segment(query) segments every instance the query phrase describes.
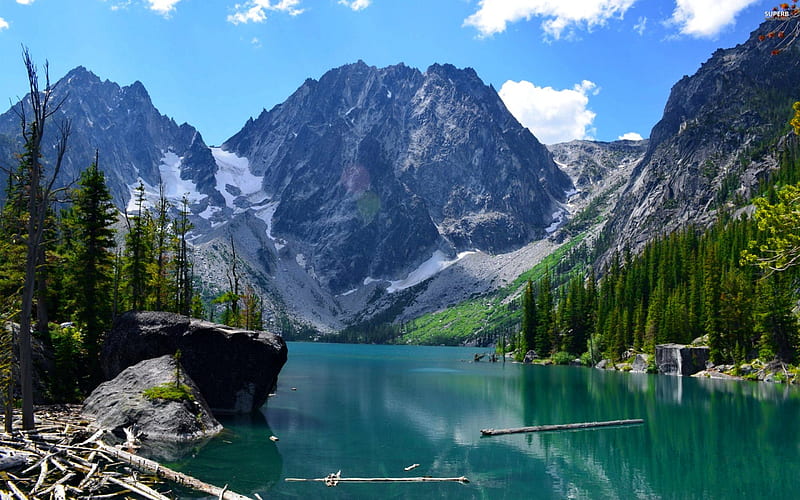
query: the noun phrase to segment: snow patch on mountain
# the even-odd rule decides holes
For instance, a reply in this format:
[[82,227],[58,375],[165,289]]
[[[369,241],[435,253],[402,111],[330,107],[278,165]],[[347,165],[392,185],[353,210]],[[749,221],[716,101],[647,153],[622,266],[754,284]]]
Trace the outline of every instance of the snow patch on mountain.
[[235,203],[242,197],[249,199],[253,195],[261,192],[263,177],[252,175],[248,158],[238,156],[234,153],[225,151],[221,148],[210,148],[218,168],[216,175],[216,188],[224,198],[227,206],[235,210],[242,208]]
[[552,216],[553,222],[544,230],[549,234],[555,232],[564,220],[565,211],[563,209],[559,209],[559,210],[553,213]]
[[287,244],[284,240],[277,238],[272,234],[273,222],[273,218],[279,204],[278,200],[261,205],[249,207],[253,210],[253,214],[267,225],[266,234],[269,239],[274,242],[276,250],[280,251]]
[[179,207],[185,195],[190,204],[198,203],[208,196],[200,193],[199,194],[196,184],[190,180],[181,179],[181,167],[183,158],[171,151],[167,151],[164,155],[159,166],[160,177],[164,188],[164,193],[166,197],[174,206]]
[[[169,202],[173,208],[181,208],[184,195],[190,204],[198,203],[206,199],[207,195],[200,193],[194,181],[181,179],[181,168],[183,158],[171,151],[166,151],[163,156],[159,165],[160,185],[151,185],[139,176],[134,183],[127,185],[130,197],[125,211],[130,214],[138,214],[138,189],[141,184],[144,188],[144,196],[141,209],[153,209],[158,206],[161,195],[161,191],[163,187],[163,195]],[[207,219],[214,213],[213,208],[209,206],[201,216]]]
[[416,285],[424,281],[461,260],[469,255],[476,253],[475,251],[467,251],[457,254],[456,259],[448,259],[446,254],[440,250],[435,250],[431,258],[422,263],[419,267],[414,270],[404,279],[390,282],[390,286],[386,289],[388,293],[393,293]]

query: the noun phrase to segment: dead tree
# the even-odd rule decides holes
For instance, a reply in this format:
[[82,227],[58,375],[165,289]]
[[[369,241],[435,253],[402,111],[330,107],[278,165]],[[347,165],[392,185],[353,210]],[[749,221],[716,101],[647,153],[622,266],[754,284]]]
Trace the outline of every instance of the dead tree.
[[21,100],[15,110],[20,120],[25,149],[20,160],[29,172],[29,184],[27,188],[28,216],[25,239],[26,249],[25,269],[21,303],[19,341],[20,370],[20,381],[22,396],[22,429],[32,429],[36,426],[34,422],[31,338],[31,319],[40,253],[48,208],[56,193],[55,184],[66,150],[66,145],[70,132],[70,122],[65,120],[59,127],[59,136],[53,170],[49,176],[45,175],[42,160],[42,142],[46,123],[58,110],[64,100],[52,102],[55,85],[51,85],[49,77],[49,64],[44,65],[45,89],[40,91],[37,69],[27,48],[23,48],[23,60],[27,72],[30,94],[28,111],[25,101]]

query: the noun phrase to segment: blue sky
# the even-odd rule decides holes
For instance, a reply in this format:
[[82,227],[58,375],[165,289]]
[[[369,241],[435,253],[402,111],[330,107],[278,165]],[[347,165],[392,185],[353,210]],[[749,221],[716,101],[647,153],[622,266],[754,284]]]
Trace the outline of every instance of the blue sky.
[[776,2],[749,0],[203,0],[0,0],[0,98],[15,99],[26,92],[20,45],[27,45],[36,61],[49,60],[53,80],[81,64],[100,76],[126,86],[138,79],[146,86],[157,109],[181,123],[186,121],[199,129],[208,144],[219,144],[237,132],[248,118],[285,100],[307,78],[319,78],[326,70],[359,60],[380,67],[404,62],[423,71],[434,62],[473,67],[485,82],[497,88],[510,110],[546,144],[584,137],[607,141],[632,133],[646,137],[662,113],[671,86],[684,75],[694,73],[715,49],[743,43]]

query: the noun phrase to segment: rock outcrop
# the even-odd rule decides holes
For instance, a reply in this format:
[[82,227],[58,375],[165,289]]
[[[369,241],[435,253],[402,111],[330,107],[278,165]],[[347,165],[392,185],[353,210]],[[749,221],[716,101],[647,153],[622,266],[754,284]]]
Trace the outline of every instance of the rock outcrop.
[[709,360],[709,348],[705,346],[688,346],[680,344],[662,344],[656,346],[655,351],[657,369],[660,374],[683,376],[690,376],[706,368],[706,365]]
[[102,369],[108,379],[114,378],[126,368],[141,361],[181,351],[181,361],[187,373],[196,383],[209,405],[215,412],[246,413],[257,410],[265,403],[269,393],[276,385],[278,375],[287,358],[287,347],[281,336],[272,333],[242,330],[165,312],[128,312],[119,317],[115,322],[104,343],[101,358]]
[[174,401],[159,399],[150,399],[143,394],[145,390],[164,384],[175,384],[175,361],[169,354],[157,358],[145,360],[125,369],[112,380],[103,383],[97,387],[85,401],[82,414],[92,418],[99,427],[110,431],[119,436],[123,436],[123,428],[134,427],[141,440],[180,442],[192,441],[213,436],[222,430],[221,424],[216,420],[194,381],[186,375],[181,377],[181,383],[189,387],[193,400]]
[[[768,19],[744,43],[728,49],[719,49],[691,76],[685,76],[673,86],[661,120],[652,129],[645,157],[636,167],[606,228],[608,241],[614,242],[607,255],[629,246],[635,253],[655,236],[669,233],[688,224],[702,226],[715,221],[717,209],[738,196],[745,198],[756,190],[765,172],[778,164],[770,144],[783,135],[793,101],[797,100],[796,83],[800,77],[800,51],[795,44],[776,57],[770,54],[781,40],[768,38],[762,42],[758,38],[767,36],[777,24]],[[798,21],[792,20],[785,32],[796,29]]]
[[631,365],[631,371],[635,373],[646,373],[648,369],[650,358],[650,356],[646,354],[636,354],[633,361]]

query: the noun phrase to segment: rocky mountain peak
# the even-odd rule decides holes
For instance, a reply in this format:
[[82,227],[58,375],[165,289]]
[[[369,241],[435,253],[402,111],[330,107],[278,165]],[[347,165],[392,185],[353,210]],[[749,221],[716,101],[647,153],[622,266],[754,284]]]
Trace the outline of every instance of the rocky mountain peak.
[[394,277],[407,268],[427,260],[438,247],[453,255],[460,250],[479,248],[492,251],[512,248],[544,236],[571,181],[554,164],[548,151],[510,115],[495,92],[470,69],[460,70],[451,65],[433,65],[424,73],[401,64],[378,69],[361,61],[328,71],[317,81],[307,81],[286,101],[251,122],[224,144],[224,149],[249,160],[252,173],[264,176],[262,184],[276,207],[271,224],[272,234],[293,242],[319,278],[336,290],[347,290],[369,278]]

